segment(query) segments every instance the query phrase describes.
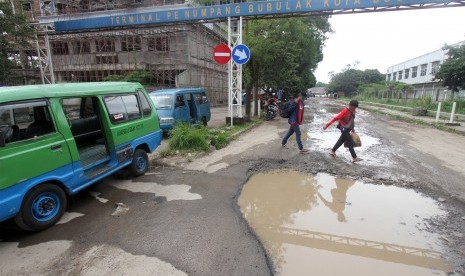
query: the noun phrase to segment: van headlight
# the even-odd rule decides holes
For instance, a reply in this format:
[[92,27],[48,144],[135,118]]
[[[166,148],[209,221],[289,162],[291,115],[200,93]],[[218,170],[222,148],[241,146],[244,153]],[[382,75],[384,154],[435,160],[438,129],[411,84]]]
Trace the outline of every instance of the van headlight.
[[167,117],[163,118],[160,118],[160,123],[166,123],[164,124],[169,123],[174,123],[175,121],[176,120],[172,117]]

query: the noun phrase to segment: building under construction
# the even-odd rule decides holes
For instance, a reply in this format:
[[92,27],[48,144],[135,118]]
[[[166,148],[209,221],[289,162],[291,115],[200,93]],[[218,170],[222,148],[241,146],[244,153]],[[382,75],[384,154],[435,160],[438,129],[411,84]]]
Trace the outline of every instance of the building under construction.
[[18,2],[20,11],[28,16],[37,29],[37,42],[33,43],[31,49],[21,49],[11,56],[16,59],[18,75],[22,77],[15,84],[31,84],[53,82],[59,83],[68,82],[92,82],[108,80],[117,80],[134,73],[141,75],[150,89],[158,89],[170,87],[204,87],[213,104],[227,103],[228,80],[227,67],[216,64],[211,53],[216,44],[227,41],[225,25],[218,23],[194,23],[190,24],[142,27],[116,28],[104,30],[89,30],[78,32],[58,33],[46,24],[63,18],[78,17],[85,18],[111,11],[123,14],[127,11],[142,9],[162,9],[192,6],[194,4],[181,1],[134,0],[58,0],[52,1],[32,0]]

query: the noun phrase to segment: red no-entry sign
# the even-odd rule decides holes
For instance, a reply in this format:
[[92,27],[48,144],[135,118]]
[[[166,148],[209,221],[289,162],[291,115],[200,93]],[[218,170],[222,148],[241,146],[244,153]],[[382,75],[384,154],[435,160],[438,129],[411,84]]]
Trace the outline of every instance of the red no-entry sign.
[[221,64],[225,64],[229,62],[231,58],[231,49],[225,44],[219,44],[214,48],[213,55],[214,59],[217,63]]

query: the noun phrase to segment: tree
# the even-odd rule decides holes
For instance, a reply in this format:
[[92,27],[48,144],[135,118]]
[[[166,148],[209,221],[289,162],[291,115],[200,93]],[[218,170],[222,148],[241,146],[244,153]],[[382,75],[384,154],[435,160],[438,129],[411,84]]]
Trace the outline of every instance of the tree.
[[451,90],[455,92],[459,91],[459,89],[465,89],[465,44],[457,47],[451,46],[446,45],[443,49],[447,51],[448,59],[446,59],[435,76],[435,79],[440,80],[444,86]]
[[330,31],[330,26],[327,17],[310,17],[306,18],[296,18],[264,20],[258,20],[250,22],[246,34],[245,42],[250,48],[252,53],[251,58],[244,71],[246,85],[247,89],[262,87],[271,87],[275,89],[284,89],[292,93],[304,91],[309,87],[315,86],[316,81],[313,71],[316,69],[317,63],[323,59],[322,48],[326,38],[325,34]]
[[363,71],[356,69],[349,65],[339,73],[333,75],[330,82],[328,86],[328,90],[333,93],[340,92],[344,92],[348,96],[353,96],[358,89],[360,85],[372,83],[377,83],[384,80],[385,76],[376,69],[368,69]]
[[318,81],[315,86],[316,87],[327,87],[328,85],[329,84],[325,83]]
[[12,70],[19,65],[15,63],[14,55],[17,55],[17,50],[28,46],[33,34],[33,30],[24,16],[15,12],[15,0],[11,0],[6,2],[0,2],[0,82],[5,82],[13,78],[14,74]]

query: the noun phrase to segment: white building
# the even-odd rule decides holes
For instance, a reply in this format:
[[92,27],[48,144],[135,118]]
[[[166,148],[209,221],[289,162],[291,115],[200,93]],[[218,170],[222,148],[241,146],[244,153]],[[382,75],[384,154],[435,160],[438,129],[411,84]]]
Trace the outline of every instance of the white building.
[[[438,50],[425,54],[390,67],[387,69],[386,78],[387,81],[398,81],[413,85],[415,88],[415,93],[408,95],[413,98],[423,98],[430,97],[434,100],[444,100],[450,92],[441,85],[438,80],[435,80],[435,75],[439,70],[440,66],[447,58],[446,52],[442,49],[438,49]],[[464,41],[451,45],[456,47],[465,43]]]

